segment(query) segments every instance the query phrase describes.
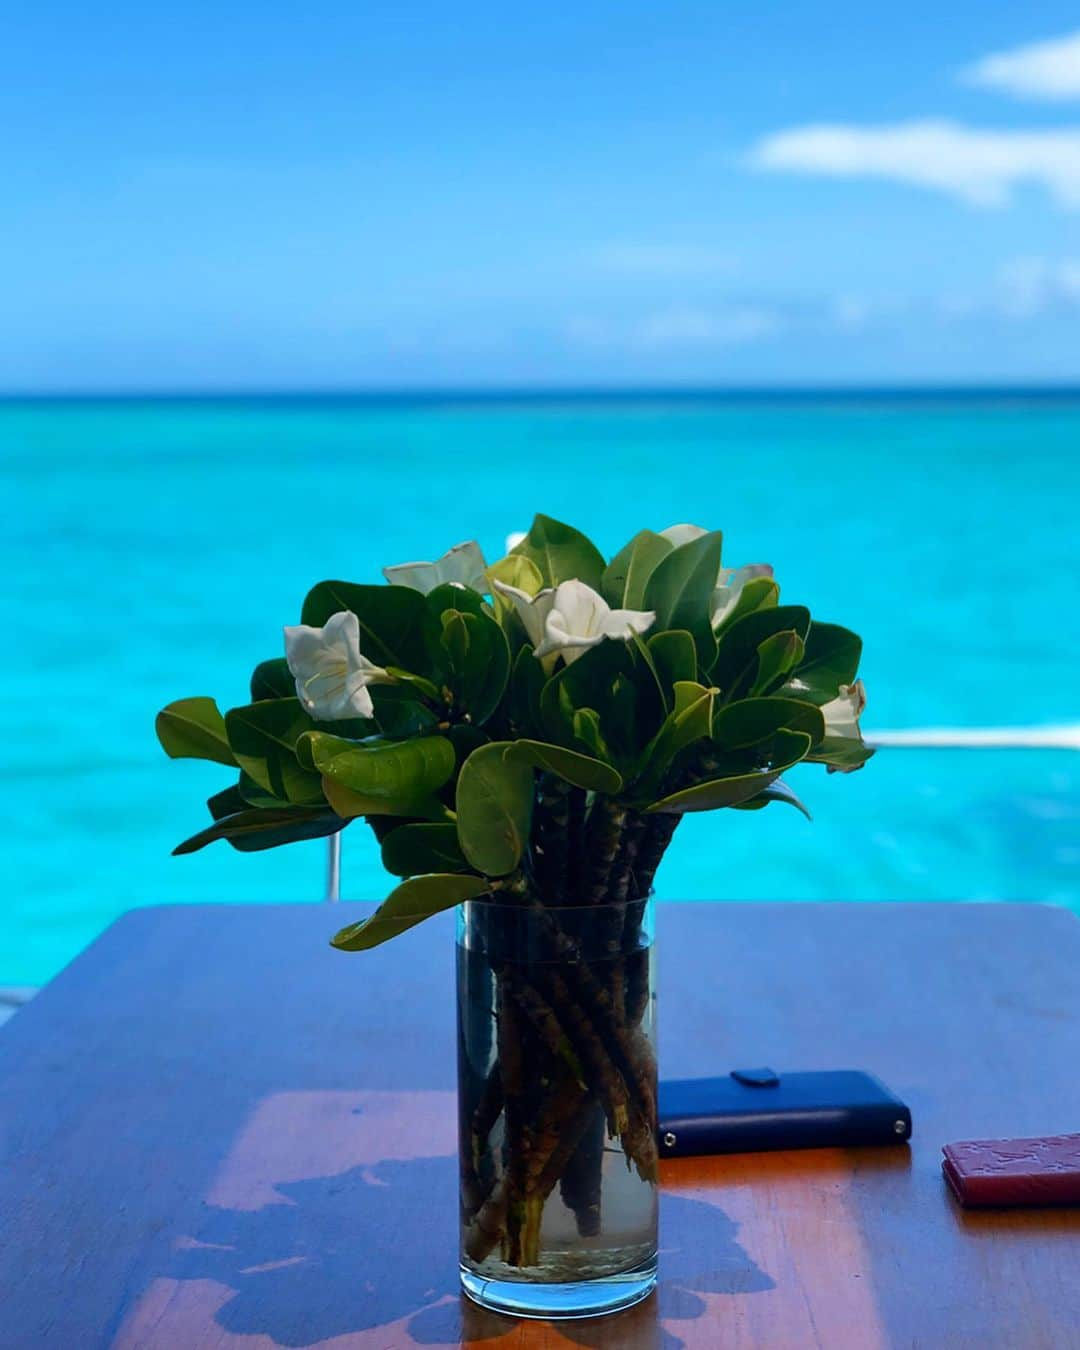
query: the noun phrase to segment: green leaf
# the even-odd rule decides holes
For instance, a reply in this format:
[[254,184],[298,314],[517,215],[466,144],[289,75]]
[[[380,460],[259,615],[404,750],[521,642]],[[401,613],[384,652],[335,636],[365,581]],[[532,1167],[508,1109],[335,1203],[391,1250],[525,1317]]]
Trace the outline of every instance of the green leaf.
[[383,866],[390,874],[406,877],[435,872],[463,872],[469,869],[458,842],[457,829],[454,824],[411,823],[397,827],[382,841],[381,852]]
[[802,658],[805,650],[803,641],[793,629],[772,635],[759,644],[757,669],[748,691],[751,695],[767,695],[780,685]]
[[862,643],[858,635],[840,626],[815,621],[810,627],[806,639],[805,656],[793,675],[778,693],[822,705],[837,697],[839,686],[853,684],[861,655]]
[[657,613],[656,630],[682,629],[692,634],[700,659],[710,665],[716,649],[711,624],[712,598],[717,582],[721,560],[722,534],[714,531],[674,549],[661,560],[649,578],[645,589],[644,608]]
[[427,594],[426,603],[430,619],[437,625],[447,610],[466,612],[478,616],[487,614],[488,610],[481,595],[470,588],[449,583],[443,583]]
[[520,860],[528,838],[534,792],[533,771],[530,765],[515,755],[515,742],[493,742],[474,751],[461,768],[456,791],[457,824],[460,844],[467,859],[474,868],[490,876],[501,876],[514,870]]
[[225,727],[236,761],[260,787],[274,796],[298,804],[321,802],[323,793],[317,775],[301,767],[296,758],[295,749],[299,737],[313,727],[313,722],[296,698],[261,701],[231,710],[225,715]]
[[828,766],[828,772],[852,772],[861,768],[875,753],[874,749],[866,745],[862,740],[851,737],[826,737],[812,751],[807,757],[807,762],[824,764]]
[[779,779],[757,795],[745,801],[734,804],[734,809],[747,810],[761,809],[775,801],[789,804],[802,813],[808,820],[812,821],[811,813],[796,794],[783,781]]
[[688,631],[679,629],[656,633],[645,640],[661,681],[670,691],[678,681],[696,681],[698,677],[697,653],[693,637]]
[[556,586],[564,580],[579,579],[595,590],[600,590],[605,564],[603,556],[586,536],[572,527],[542,514],[537,514],[525,539],[512,550],[512,555],[524,556],[536,565],[546,586]]
[[612,752],[604,737],[599,716],[595,709],[587,708],[573,712],[572,723],[572,733],[576,739],[587,747],[591,755],[603,761],[608,761],[613,758]]
[[442,614],[442,642],[448,667],[448,682],[453,693],[455,705],[469,714],[475,724],[483,725],[499,705],[510,674],[510,652],[505,635],[497,622],[485,614],[475,615],[449,609]]
[[350,610],[358,618],[360,651],[375,664],[423,673],[427,667],[425,632],[429,612],[424,594],[405,586],[360,585],[339,581],[325,581],[317,584],[306,597],[302,611],[302,623],[321,628],[333,614]]
[[769,747],[759,757],[769,767],[750,772],[738,772],[714,778],[672,794],[646,808],[647,812],[679,813],[717,809],[735,805],[752,797],[770,786],[782,773],[805,757],[810,745],[810,737],[804,733],[781,729],[776,732]]
[[675,705],[672,713],[667,717],[646,753],[645,764],[637,790],[647,798],[656,790],[664,774],[679,753],[694,742],[709,737],[712,730],[714,701],[718,692],[715,688],[707,688],[694,682],[678,681],[674,687]]
[[261,851],[287,843],[328,836],[343,828],[344,821],[328,809],[307,809],[297,806],[282,806],[274,808],[243,810],[216,820],[214,824],[181,843],[172,852],[177,856],[194,852],[219,839],[226,839],[239,851]]
[[541,697],[545,687],[545,676],[541,664],[535,657],[531,648],[523,646],[515,657],[509,685],[507,713],[512,726],[519,734],[529,735],[541,731]]
[[718,641],[717,657],[710,678],[722,689],[725,701],[730,702],[746,693],[758,670],[760,644],[777,633],[793,629],[804,642],[810,626],[810,612],[802,606],[780,606],[749,613],[722,631]]
[[301,737],[297,751],[305,763],[311,763],[324,777],[365,797],[403,803],[427,798],[453,775],[456,760],[453,747],[445,737],[425,736],[399,742],[349,741],[324,732],[312,731]]
[[[433,729],[439,723],[439,715],[425,702],[421,693],[409,685],[378,685],[368,686],[372,700],[375,726],[386,736],[401,738],[421,735]],[[394,589],[406,590],[405,586]]]
[[[489,578],[524,591],[532,597],[543,588],[544,582],[543,576],[538,566],[529,558],[520,554],[510,554],[487,568]],[[513,606],[493,588],[492,599],[497,611],[502,607],[512,610]]]
[[439,822],[445,822],[452,818],[452,813],[435,797],[404,801],[361,794],[324,775],[322,785],[325,797],[330,806],[339,817],[348,820],[361,816],[370,817],[398,816],[408,819],[424,819]]
[[172,758],[198,758],[236,767],[237,761],[228,743],[225,722],[213,698],[193,697],[172,702],[158,713],[155,724],[156,734],[165,753]]
[[339,950],[354,951],[370,949],[396,936],[433,915],[484,893],[489,885],[482,877],[436,874],[414,877],[400,884],[373,914],[364,920],[341,929],[330,942]]
[[441,702],[442,696],[437,686],[425,677],[411,673],[395,667],[387,667],[387,672],[401,683],[410,687],[424,699],[437,703]]
[[599,760],[559,746],[527,739],[515,742],[515,754],[537,769],[552,773],[574,786],[587,790],[613,795],[621,790],[623,783],[621,776],[615,769]]
[[741,699],[717,709],[713,717],[712,738],[722,749],[731,750],[752,746],[770,737],[778,730],[784,728],[803,732],[810,736],[812,744],[820,741],[824,735],[824,719],[815,705],[799,700],[777,697]]
[[618,553],[604,571],[601,586],[602,595],[613,608],[629,608],[639,610],[646,608],[644,602],[648,580],[662,559],[674,550],[671,542],[658,533],[643,529]]
[[296,695],[295,681],[285,657],[262,661],[252,673],[250,688],[252,702],[291,697]]
[[726,630],[732,623],[748,614],[764,609],[775,608],[779,602],[779,585],[770,577],[755,577],[745,583],[734,608],[725,617],[715,630],[718,635]]

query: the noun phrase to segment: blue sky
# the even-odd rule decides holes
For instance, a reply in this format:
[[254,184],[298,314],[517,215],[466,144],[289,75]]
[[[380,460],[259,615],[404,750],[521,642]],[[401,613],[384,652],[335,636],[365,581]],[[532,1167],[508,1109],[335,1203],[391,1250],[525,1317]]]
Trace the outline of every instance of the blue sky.
[[483,3],[139,4],[121,0],[106,8],[46,2],[9,9],[0,67],[0,296],[0,390],[9,392],[538,385],[1077,380],[1080,376],[1080,39],[1072,6],[860,4],[579,3],[572,7]]

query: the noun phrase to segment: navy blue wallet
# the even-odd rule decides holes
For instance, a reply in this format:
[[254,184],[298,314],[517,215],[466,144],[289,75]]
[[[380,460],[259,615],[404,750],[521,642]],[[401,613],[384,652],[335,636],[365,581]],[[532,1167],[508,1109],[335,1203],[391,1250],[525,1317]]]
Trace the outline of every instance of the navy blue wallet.
[[871,1074],[850,1070],[778,1074],[770,1068],[736,1070],[727,1077],[664,1081],[659,1085],[659,1151],[667,1157],[821,1147],[849,1147],[905,1143],[912,1134],[911,1110]]

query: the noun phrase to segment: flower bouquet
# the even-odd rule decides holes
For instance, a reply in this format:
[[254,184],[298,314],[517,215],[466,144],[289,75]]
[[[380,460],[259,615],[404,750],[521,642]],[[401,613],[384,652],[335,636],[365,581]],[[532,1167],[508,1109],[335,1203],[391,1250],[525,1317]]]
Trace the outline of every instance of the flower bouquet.
[[579,531],[541,514],[507,556],[488,566],[475,542],[458,545],[438,561],[386,568],[387,586],[322,581],[306,596],[299,626],[285,628],[285,654],[255,667],[249,704],[221,714],[210,698],[181,699],[158,714],[157,735],[169,756],[212,759],[238,771],[236,782],[208,800],[212,823],[175,850],[186,854],[221,838],[244,852],[332,834],[362,817],[375,833],[387,871],[401,880],[372,915],[339,931],[331,942],[345,952],[373,948],[441,910],[458,907],[458,1002],[462,1279],[468,1294],[490,1307],[549,1316],[606,1312],[643,1298],[655,1284],[657,1174],[652,891],[655,874],[685,812],[721,809],[758,810],[776,803],[806,810],[781,775],[802,761],[850,772],[870,757],[860,735],[859,637],[781,599],[769,566],[721,567],[721,533],[687,525],[639,533],[608,562]]

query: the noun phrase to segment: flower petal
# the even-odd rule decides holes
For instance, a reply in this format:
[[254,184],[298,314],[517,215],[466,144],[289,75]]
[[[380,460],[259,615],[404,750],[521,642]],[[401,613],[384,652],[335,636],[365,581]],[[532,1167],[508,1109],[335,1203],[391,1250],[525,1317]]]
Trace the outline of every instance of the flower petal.
[[495,579],[492,584],[497,591],[511,601],[526,630],[530,643],[535,648],[544,638],[545,622],[551,610],[556,592],[550,588],[540,591],[535,597],[521,589]]
[[864,684],[860,678],[852,685],[840,685],[837,697],[821,707],[821,712],[825,720],[826,736],[840,738],[862,740],[858,720],[866,705],[866,696]]
[[717,628],[737,604],[743,589],[747,582],[759,577],[773,577],[773,567],[768,564],[750,564],[734,569],[721,569],[717,587],[713,594],[713,604],[712,627]]
[[673,544],[676,548],[705,535],[708,531],[701,527],[691,524],[683,523],[670,526],[660,531],[661,536]]
[[487,589],[485,574],[487,565],[477,541],[466,541],[451,548],[436,562],[411,562],[384,568],[382,573],[391,585],[404,585],[426,594],[443,584],[459,584],[484,593]]

